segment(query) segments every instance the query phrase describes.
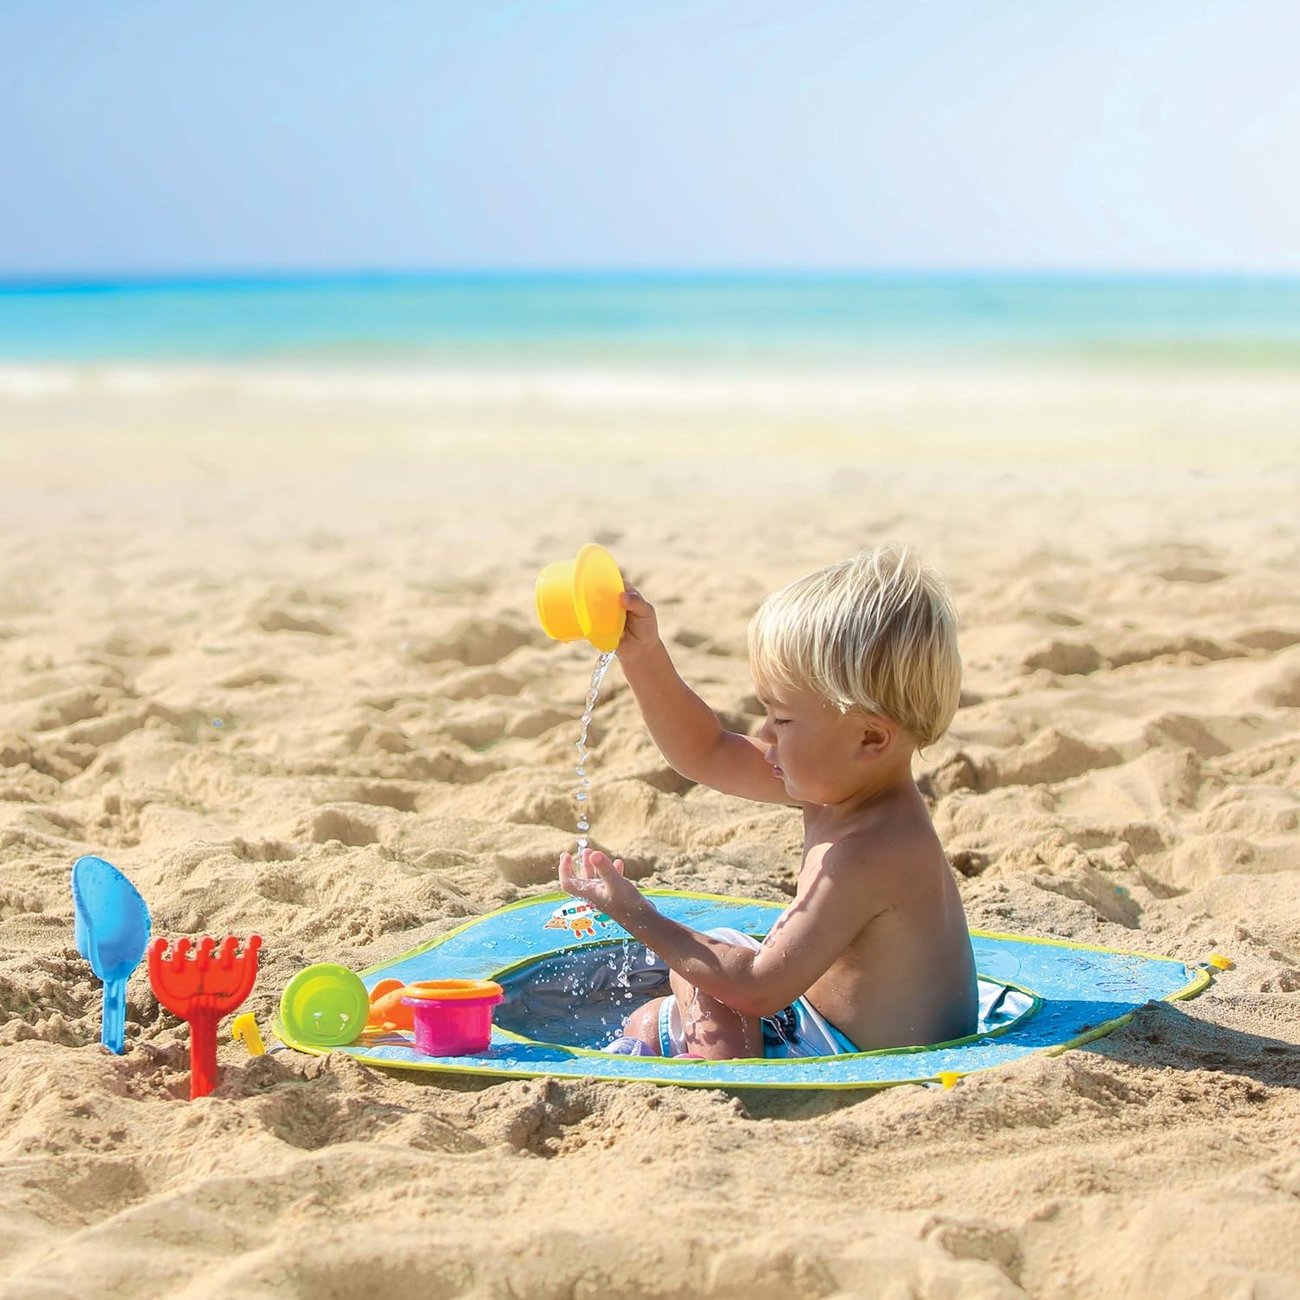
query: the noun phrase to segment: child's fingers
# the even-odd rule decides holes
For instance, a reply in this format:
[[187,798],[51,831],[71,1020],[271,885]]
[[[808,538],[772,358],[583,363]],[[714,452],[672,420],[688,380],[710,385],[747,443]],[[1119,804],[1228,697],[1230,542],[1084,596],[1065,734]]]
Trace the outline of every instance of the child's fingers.
[[571,892],[581,889],[584,884],[598,878],[591,862],[590,850],[583,850],[576,859],[568,852],[562,853],[560,861],[560,884]]
[[577,878],[574,861],[572,855],[566,852],[560,855],[558,873],[560,886],[567,892],[571,892],[571,887]]
[[590,850],[588,860],[594,872],[602,876],[616,873],[620,875],[624,874],[624,864],[622,859],[611,860],[608,855],[599,850]]

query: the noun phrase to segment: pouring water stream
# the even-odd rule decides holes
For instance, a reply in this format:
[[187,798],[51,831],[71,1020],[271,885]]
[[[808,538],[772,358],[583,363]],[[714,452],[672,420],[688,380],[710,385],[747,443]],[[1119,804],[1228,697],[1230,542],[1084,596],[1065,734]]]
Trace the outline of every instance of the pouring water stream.
[[578,762],[575,771],[580,781],[574,795],[577,808],[577,838],[575,859],[580,862],[583,854],[589,846],[588,833],[591,827],[590,780],[587,766],[590,753],[587,742],[594,710],[604,679],[615,656],[613,651],[602,653],[598,658],[590,683],[581,720],[581,730],[577,745]]

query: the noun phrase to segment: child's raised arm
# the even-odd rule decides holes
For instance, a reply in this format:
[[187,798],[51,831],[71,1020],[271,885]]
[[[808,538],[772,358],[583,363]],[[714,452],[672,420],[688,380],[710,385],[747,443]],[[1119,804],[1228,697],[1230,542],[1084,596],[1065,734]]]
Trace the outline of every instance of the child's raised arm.
[[636,590],[629,588],[620,597],[628,619],[616,654],[653,739],[668,763],[685,778],[726,793],[759,801],[786,804],[792,803],[782,782],[764,757],[761,741],[724,729],[714,712],[679,676],[661,639],[654,609]]

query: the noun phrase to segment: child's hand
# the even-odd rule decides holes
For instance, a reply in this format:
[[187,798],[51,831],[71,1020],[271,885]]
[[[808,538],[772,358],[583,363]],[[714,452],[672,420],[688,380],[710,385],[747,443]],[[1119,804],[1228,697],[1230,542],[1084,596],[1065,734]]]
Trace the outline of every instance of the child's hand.
[[617,650],[618,657],[624,662],[660,644],[660,635],[654,608],[636,589],[629,587],[620,594],[620,602],[626,614],[625,628]]
[[624,862],[620,859],[611,860],[606,854],[598,850],[584,850],[581,861],[576,863],[572,855],[566,852],[561,855],[559,863],[559,884],[564,891],[588,902],[617,921],[641,900],[640,890],[624,877]]

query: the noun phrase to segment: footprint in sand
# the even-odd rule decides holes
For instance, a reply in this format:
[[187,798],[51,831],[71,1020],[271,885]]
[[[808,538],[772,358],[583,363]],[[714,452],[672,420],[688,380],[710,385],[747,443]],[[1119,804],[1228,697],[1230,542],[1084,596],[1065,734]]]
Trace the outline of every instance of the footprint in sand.
[[480,706],[470,710],[446,717],[439,723],[438,730],[447,737],[475,750],[484,749],[499,740],[505,733],[508,718],[504,710]]
[[127,658],[132,659],[164,657],[172,653],[172,648],[167,642],[147,640],[117,631],[90,648],[100,653],[115,658]]
[[159,717],[168,722],[176,721],[169,711],[161,710],[154,706],[144,706],[113,712],[103,717],[87,720],[68,729],[67,738],[71,743],[88,745],[98,748],[106,747],[143,728],[151,718]]
[[29,826],[40,833],[57,837],[80,840],[85,838],[85,827],[81,822],[48,807],[33,807],[25,811],[25,818]]
[[1300,771],[1300,736],[1287,736],[1278,740],[1269,740],[1253,746],[1240,748],[1238,752],[1225,757],[1214,765],[1217,772],[1225,778],[1249,779],[1272,778],[1274,783],[1284,783],[1293,771]]
[[348,787],[341,797],[344,801],[389,808],[400,812],[414,812],[417,808],[418,787],[401,785],[390,783],[361,783]]
[[1032,620],[1037,619],[1055,626],[1071,628],[1082,626],[1085,620],[1068,611],[1060,609],[1046,609],[1042,610],[1027,610],[1023,611],[1025,617]]
[[1093,744],[1077,736],[1055,728],[1046,728],[1013,753],[994,758],[980,774],[984,789],[1013,785],[1058,784],[1094,770],[1115,766],[1122,761],[1120,753],[1110,746]]
[[121,690],[110,691],[99,688],[73,688],[49,695],[28,705],[22,714],[15,717],[14,721],[19,730],[40,732],[54,730],[101,717],[113,704],[129,697]]
[[1270,652],[1283,650],[1300,643],[1300,630],[1284,628],[1265,627],[1244,632],[1235,638],[1237,642],[1248,649]]
[[289,679],[282,674],[271,670],[251,667],[235,673],[221,680],[216,684],[223,689],[243,690],[285,684]]
[[512,652],[527,644],[541,642],[542,634],[520,620],[498,616],[467,616],[454,622],[438,634],[411,640],[408,653],[416,663],[429,664],[449,662],[471,667],[495,665]]
[[1248,653],[1244,647],[1230,644],[1225,645],[1211,638],[1195,634],[1174,636],[1142,637],[1123,640],[1105,655],[1106,665],[1112,669],[1150,662],[1160,659],[1177,658],[1182,663],[1204,663],[1244,657]]
[[383,754],[404,755],[411,753],[413,748],[412,742],[401,729],[393,726],[363,723],[350,728],[340,740],[339,747],[344,753],[362,756]]
[[12,733],[0,734],[0,768],[14,768],[24,766],[63,783],[81,773],[96,755],[87,747],[78,747],[57,743],[47,745],[37,744],[24,736]]
[[1176,583],[1208,584],[1220,581],[1228,576],[1226,571],[1209,566],[1192,563],[1179,563],[1157,571],[1155,576],[1167,582]]
[[513,738],[526,739],[534,739],[560,726],[572,727],[572,712],[546,707],[524,711],[511,718],[506,725],[505,734]]
[[26,768],[6,774],[6,780],[0,782],[0,803],[41,803],[55,798],[60,794],[62,787],[60,782],[51,776]]
[[280,607],[272,607],[257,612],[253,617],[253,625],[267,633],[288,632],[300,633],[320,636],[335,636],[335,629],[319,618],[303,613],[299,613]]
[[1200,758],[1214,758],[1231,752],[1232,747],[1214,734],[1204,722],[1191,715],[1172,713],[1162,715],[1146,724],[1142,733],[1143,744],[1151,749],[1162,748],[1184,748],[1193,750]]
[[448,675],[437,684],[436,693],[440,697],[457,701],[481,699],[487,697],[511,697],[519,695],[525,687],[522,681],[493,667],[470,669]]
[[951,1257],[958,1260],[974,1259],[991,1263],[1006,1276],[1013,1278],[1021,1265],[1021,1251],[1018,1238],[1012,1230],[998,1228],[988,1223],[943,1218],[931,1220],[922,1230],[921,1237],[935,1242]]
[[1254,698],[1266,707],[1275,708],[1300,708],[1300,651],[1286,651],[1271,664],[1254,692]]
[[230,850],[233,855],[243,861],[270,862],[282,862],[294,860],[297,856],[296,846],[277,840],[266,839],[255,841],[248,841],[239,836],[231,841]]
[[330,841],[337,841],[349,847],[361,847],[379,842],[379,834],[374,826],[352,813],[339,808],[324,808],[311,815],[306,831],[307,838],[316,843],[326,843]]
[[707,644],[710,638],[707,634],[696,630],[684,628],[674,632],[671,639],[676,644],[688,649],[693,649]]
[[402,757],[383,774],[421,783],[433,782],[446,785],[469,785],[483,780],[506,767],[505,762],[487,758],[469,757],[450,747],[442,747],[429,752],[413,753]]
[[1028,655],[1023,661],[1023,670],[1028,673],[1043,668],[1057,675],[1086,675],[1098,671],[1103,665],[1103,657],[1096,647],[1088,643],[1073,643],[1054,639],[1049,645]]
[[338,633],[330,616],[346,609],[347,602],[344,598],[330,594],[313,594],[301,588],[285,592],[273,591],[268,593],[251,608],[248,621],[255,627],[267,633],[292,632],[320,636],[332,636]]

